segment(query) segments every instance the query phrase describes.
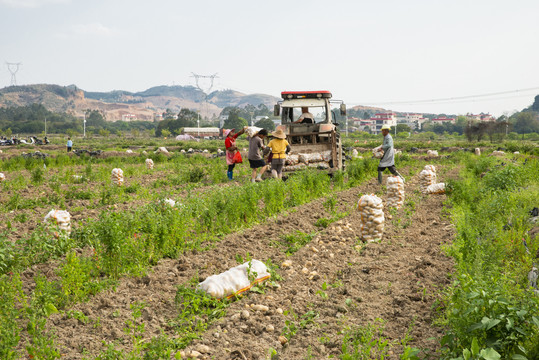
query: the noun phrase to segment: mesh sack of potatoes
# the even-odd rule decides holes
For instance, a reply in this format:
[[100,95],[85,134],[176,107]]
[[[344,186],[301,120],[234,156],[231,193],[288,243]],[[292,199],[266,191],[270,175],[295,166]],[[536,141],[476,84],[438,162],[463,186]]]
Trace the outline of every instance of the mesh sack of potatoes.
[[283,169],[283,171],[295,171],[304,169],[308,166],[304,164],[298,164],[296,165],[284,166]]
[[332,160],[332,152],[331,150],[327,150],[322,152],[321,151],[322,159],[324,162],[328,162]]
[[426,193],[429,194],[444,194],[445,192],[445,183],[434,183],[436,184],[429,185],[426,190]]
[[360,238],[365,241],[370,242],[378,241],[382,238],[384,227],[384,221],[383,204],[382,199],[372,194],[370,195],[364,195],[359,199],[357,207],[361,217],[360,234]]
[[305,164],[315,163],[324,161],[323,157],[321,153],[313,153],[309,154],[299,154],[299,162]]
[[481,151],[480,148],[475,148],[474,152],[475,154],[475,155],[479,156],[481,155]]
[[435,183],[436,181],[436,174],[433,172],[429,170],[422,170],[419,175],[420,190],[422,193],[426,193],[427,187]]
[[396,208],[398,209],[403,205],[405,196],[404,187],[404,183],[400,177],[396,176],[391,176],[387,178],[386,186],[387,188],[387,206]]
[[432,172],[434,175],[433,182],[431,183],[436,183],[437,174],[436,169],[434,165],[425,165],[424,169],[422,170],[427,170]]
[[314,163],[311,163],[306,166],[310,168],[323,169],[328,169],[330,168],[328,163],[326,162],[318,162]]
[[65,233],[63,234],[69,235],[71,231],[70,220],[70,215],[68,211],[64,210],[56,210],[52,209],[45,217],[43,222],[53,223],[51,224],[58,226],[59,230]]
[[503,151],[494,151],[489,155],[492,156],[504,156],[505,154],[505,152]]
[[246,134],[250,137],[254,137],[262,128],[254,126],[248,126],[244,128]]
[[427,152],[427,156],[432,157],[437,157],[438,155],[438,154],[437,150],[428,150]]
[[288,156],[285,161],[285,165],[297,165],[299,162],[299,155],[295,154],[291,155],[288,155]]
[[255,284],[270,278],[270,275],[265,264],[258,260],[253,260],[232,268],[222,273],[216,275],[212,275],[205,279],[203,282],[199,283],[197,288],[204,291],[211,296],[220,299],[225,297],[230,298],[250,289]]
[[382,148],[382,146],[380,146],[373,149],[372,148],[373,157],[376,158],[380,159],[384,156],[384,152]]
[[145,161],[145,162],[147,169],[153,169],[154,165],[154,163],[152,159],[147,158]]
[[4,181],[6,178],[4,174],[2,173],[0,173],[0,182]]
[[124,178],[122,169],[118,168],[114,168],[111,173],[111,179],[113,184],[118,186],[122,186],[124,181]]

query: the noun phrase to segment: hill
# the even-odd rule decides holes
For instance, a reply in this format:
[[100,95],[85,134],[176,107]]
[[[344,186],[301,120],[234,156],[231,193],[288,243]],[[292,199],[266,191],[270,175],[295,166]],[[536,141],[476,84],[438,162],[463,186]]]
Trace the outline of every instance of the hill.
[[244,94],[233,90],[215,91],[208,95],[193,86],[156,86],[141,92],[131,92],[120,90],[116,90],[108,92],[88,92],[80,89],[74,85],[64,86],[45,84],[34,84],[36,85],[13,86],[0,89],[0,107],[23,106],[35,103],[43,104],[49,111],[66,112],[81,116],[88,109],[101,111],[108,121],[122,120],[127,114],[132,114],[139,120],[152,121],[158,115],[169,109],[177,113],[182,107],[200,111],[201,116],[208,117],[217,117],[226,106],[238,106],[242,107],[248,104],[256,106],[262,103],[269,107],[273,106],[279,99],[270,95],[260,94]]

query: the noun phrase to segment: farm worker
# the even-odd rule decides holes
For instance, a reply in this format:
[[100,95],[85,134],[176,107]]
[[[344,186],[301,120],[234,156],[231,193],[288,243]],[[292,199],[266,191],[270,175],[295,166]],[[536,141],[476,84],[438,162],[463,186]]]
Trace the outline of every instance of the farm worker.
[[239,150],[236,146],[235,141],[238,136],[244,133],[244,129],[235,134],[235,129],[225,130],[224,134],[225,138],[226,158],[227,166],[228,164],[227,176],[229,180],[233,180],[233,170],[237,161],[234,157]]
[[272,169],[272,176],[275,178],[282,179],[282,170],[285,163],[286,155],[290,150],[290,145],[286,139],[286,135],[282,129],[278,129],[272,133],[273,139],[268,143],[267,148],[270,148],[272,153],[271,167]]
[[67,152],[70,152],[72,149],[73,143],[70,137],[68,137],[67,146]]
[[294,123],[308,123],[313,124],[314,122],[314,115],[310,113],[308,107],[302,107],[302,113],[299,117],[298,120],[294,121]]
[[265,148],[263,143],[263,139],[268,135],[267,129],[262,129],[249,140],[249,147],[248,158],[252,171],[251,178],[251,182],[261,182],[262,180],[261,175],[267,170],[267,166],[263,158],[260,153],[260,150]]
[[382,174],[385,169],[389,169],[392,174],[400,177],[404,183],[405,180],[404,177],[400,174],[397,171],[394,164],[394,156],[393,139],[389,133],[390,129],[390,125],[383,125],[381,129],[384,138],[382,146],[382,150],[384,151],[384,155],[380,161],[378,168],[378,180],[379,184],[382,184]]

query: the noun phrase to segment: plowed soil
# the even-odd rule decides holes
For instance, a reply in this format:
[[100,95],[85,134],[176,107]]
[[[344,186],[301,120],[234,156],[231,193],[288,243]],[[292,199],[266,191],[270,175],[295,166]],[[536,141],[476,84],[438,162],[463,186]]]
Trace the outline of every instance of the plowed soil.
[[[94,358],[105,348],[104,343],[117,342],[117,348],[130,352],[131,340],[122,330],[132,315],[130,304],[143,301],[146,305],[142,313],[145,341],[162,333],[169,337],[177,336],[169,323],[179,312],[174,300],[177,285],[186,284],[195,276],[201,281],[210,275],[220,273],[238,264],[236,255],[247,256],[280,265],[287,259],[293,265],[277,270],[282,277],[278,287],[267,288],[263,294],[251,292],[229,305],[226,316],[214,323],[201,339],[195,341],[184,351],[199,350],[201,359],[267,359],[270,347],[277,351],[279,359],[323,359],[341,354],[343,330],[372,324],[377,318],[385,321],[383,335],[392,342],[389,358],[398,359],[402,348],[400,343],[407,333],[411,339],[408,344],[435,358],[441,330],[432,324],[439,293],[450,281],[453,261],[443,253],[440,247],[454,236],[453,227],[443,213],[444,195],[425,196],[419,193],[418,177],[411,177],[405,186],[407,205],[396,212],[386,211],[384,238],[378,243],[362,243],[359,239],[360,218],[355,206],[361,194],[377,193],[385,197],[375,180],[356,188],[336,193],[338,211],[350,211],[349,215],[325,228],[315,226],[317,219],[330,216],[323,205],[324,199],[317,200],[251,228],[224,237],[208,251],[183,254],[179,259],[162,259],[145,278],[123,278],[115,289],[102,293],[70,310],[85,313],[89,320],[82,322],[62,314],[52,315],[48,323],[64,359]],[[299,317],[309,311],[315,312],[314,322],[301,329],[284,345],[278,340],[287,320],[293,320],[291,310]],[[286,256],[282,237],[298,232],[315,234],[311,242],[290,256]],[[268,312],[258,312],[246,307],[251,304],[260,304],[269,307]],[[439,173],[440,181],[455,174]]]

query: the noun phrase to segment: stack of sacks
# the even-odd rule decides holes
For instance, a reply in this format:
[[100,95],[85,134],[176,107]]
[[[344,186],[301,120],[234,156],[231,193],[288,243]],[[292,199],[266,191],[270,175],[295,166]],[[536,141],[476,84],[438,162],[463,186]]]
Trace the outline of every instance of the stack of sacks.
[[380,159],[383,157],[384,153],[383,149],[382,151],[382,146],[378,146],[380,147],[377,147],[372,150],[373,156],[374,157]]
[[436,180],[436,174],[430,170],[422,170],[419,175],[420,189],[421,193],[426,193],[428,186],[435,184]]
[[70,221],[70,215],[68,211],[62,210],[56,210],[52,209],[44,218],[44,222],[50,222],[58,226],[58,228],[66,234],[69,235],[71,230]]
[[285,165],[295,165],[299,164],[299,155],[293,154],[295,155],[288,155],[285,161]]
[[481,154],[480,148],[475,148],[474,153],[475,151],[475,155],[480,156]]
[[426,188],[426,193],[429,194],[444,194],[445,192],[445,183],[438,183],[430,185]]
[[358,210],[361,216],[361,221],[360,238],[365,241],[370,242],[377,241],[382,238],[384,227],[384,221],[383,204],[382,199],[372,194],[370,195],[363,195],[358,202]]
[[308,166],[304,164],[296,164],[298,165],[294,165],[284,166],[283,169],[285,171],[295,171],[299,170],[304,169]]
[[[213,297],[220,299],[225,297],[228,298],[232,297],[250,289],[255,284],[270,278],[270,275],[265,264],[257,260],[251,260],[251,261],[232,268],[220,274],[210,276],[200,283],[197,288],[204,291]],[[249,279],[250,275],[253,282]]]
[[253,137],[263,128],[252,126],[247,126],[243,128],[248,137]]
[[424,170],[427,170],[432,172],[433,174],[434,172],[434,182],[436,182],[437,175],[435,166],[433,165],[426,165],[424,168]]
[[152,159],[147,158],[145,161],[145,162],[147,169],[153,169],[154,165],[154,163]]
[[427,156],[432,157],[437,157],[438,155],[438,154],[437,150],[428,150],[427,152]]
[[390,207],[400,208],[403,204],[404,200],[404,183],[400,177],[396,176],[391,176],[387,178],[387,196],[388,194],[387,205]]
[[505,154],[505,152],[501,151],[493,151],[490,156],[504,156]]
[[124,181],[123,172],[120,168],[114,168],[111,173],[112,183],[118,186],[122,186]]
[[299,154],[299,162],[302,163],[307,164],[311,163],[322,162],[323,160],[322,154],[320,153],[313,153],[309,154]]
[[4,181],[6,178],[4,174],[2,173],[0,173],[0,182]]

